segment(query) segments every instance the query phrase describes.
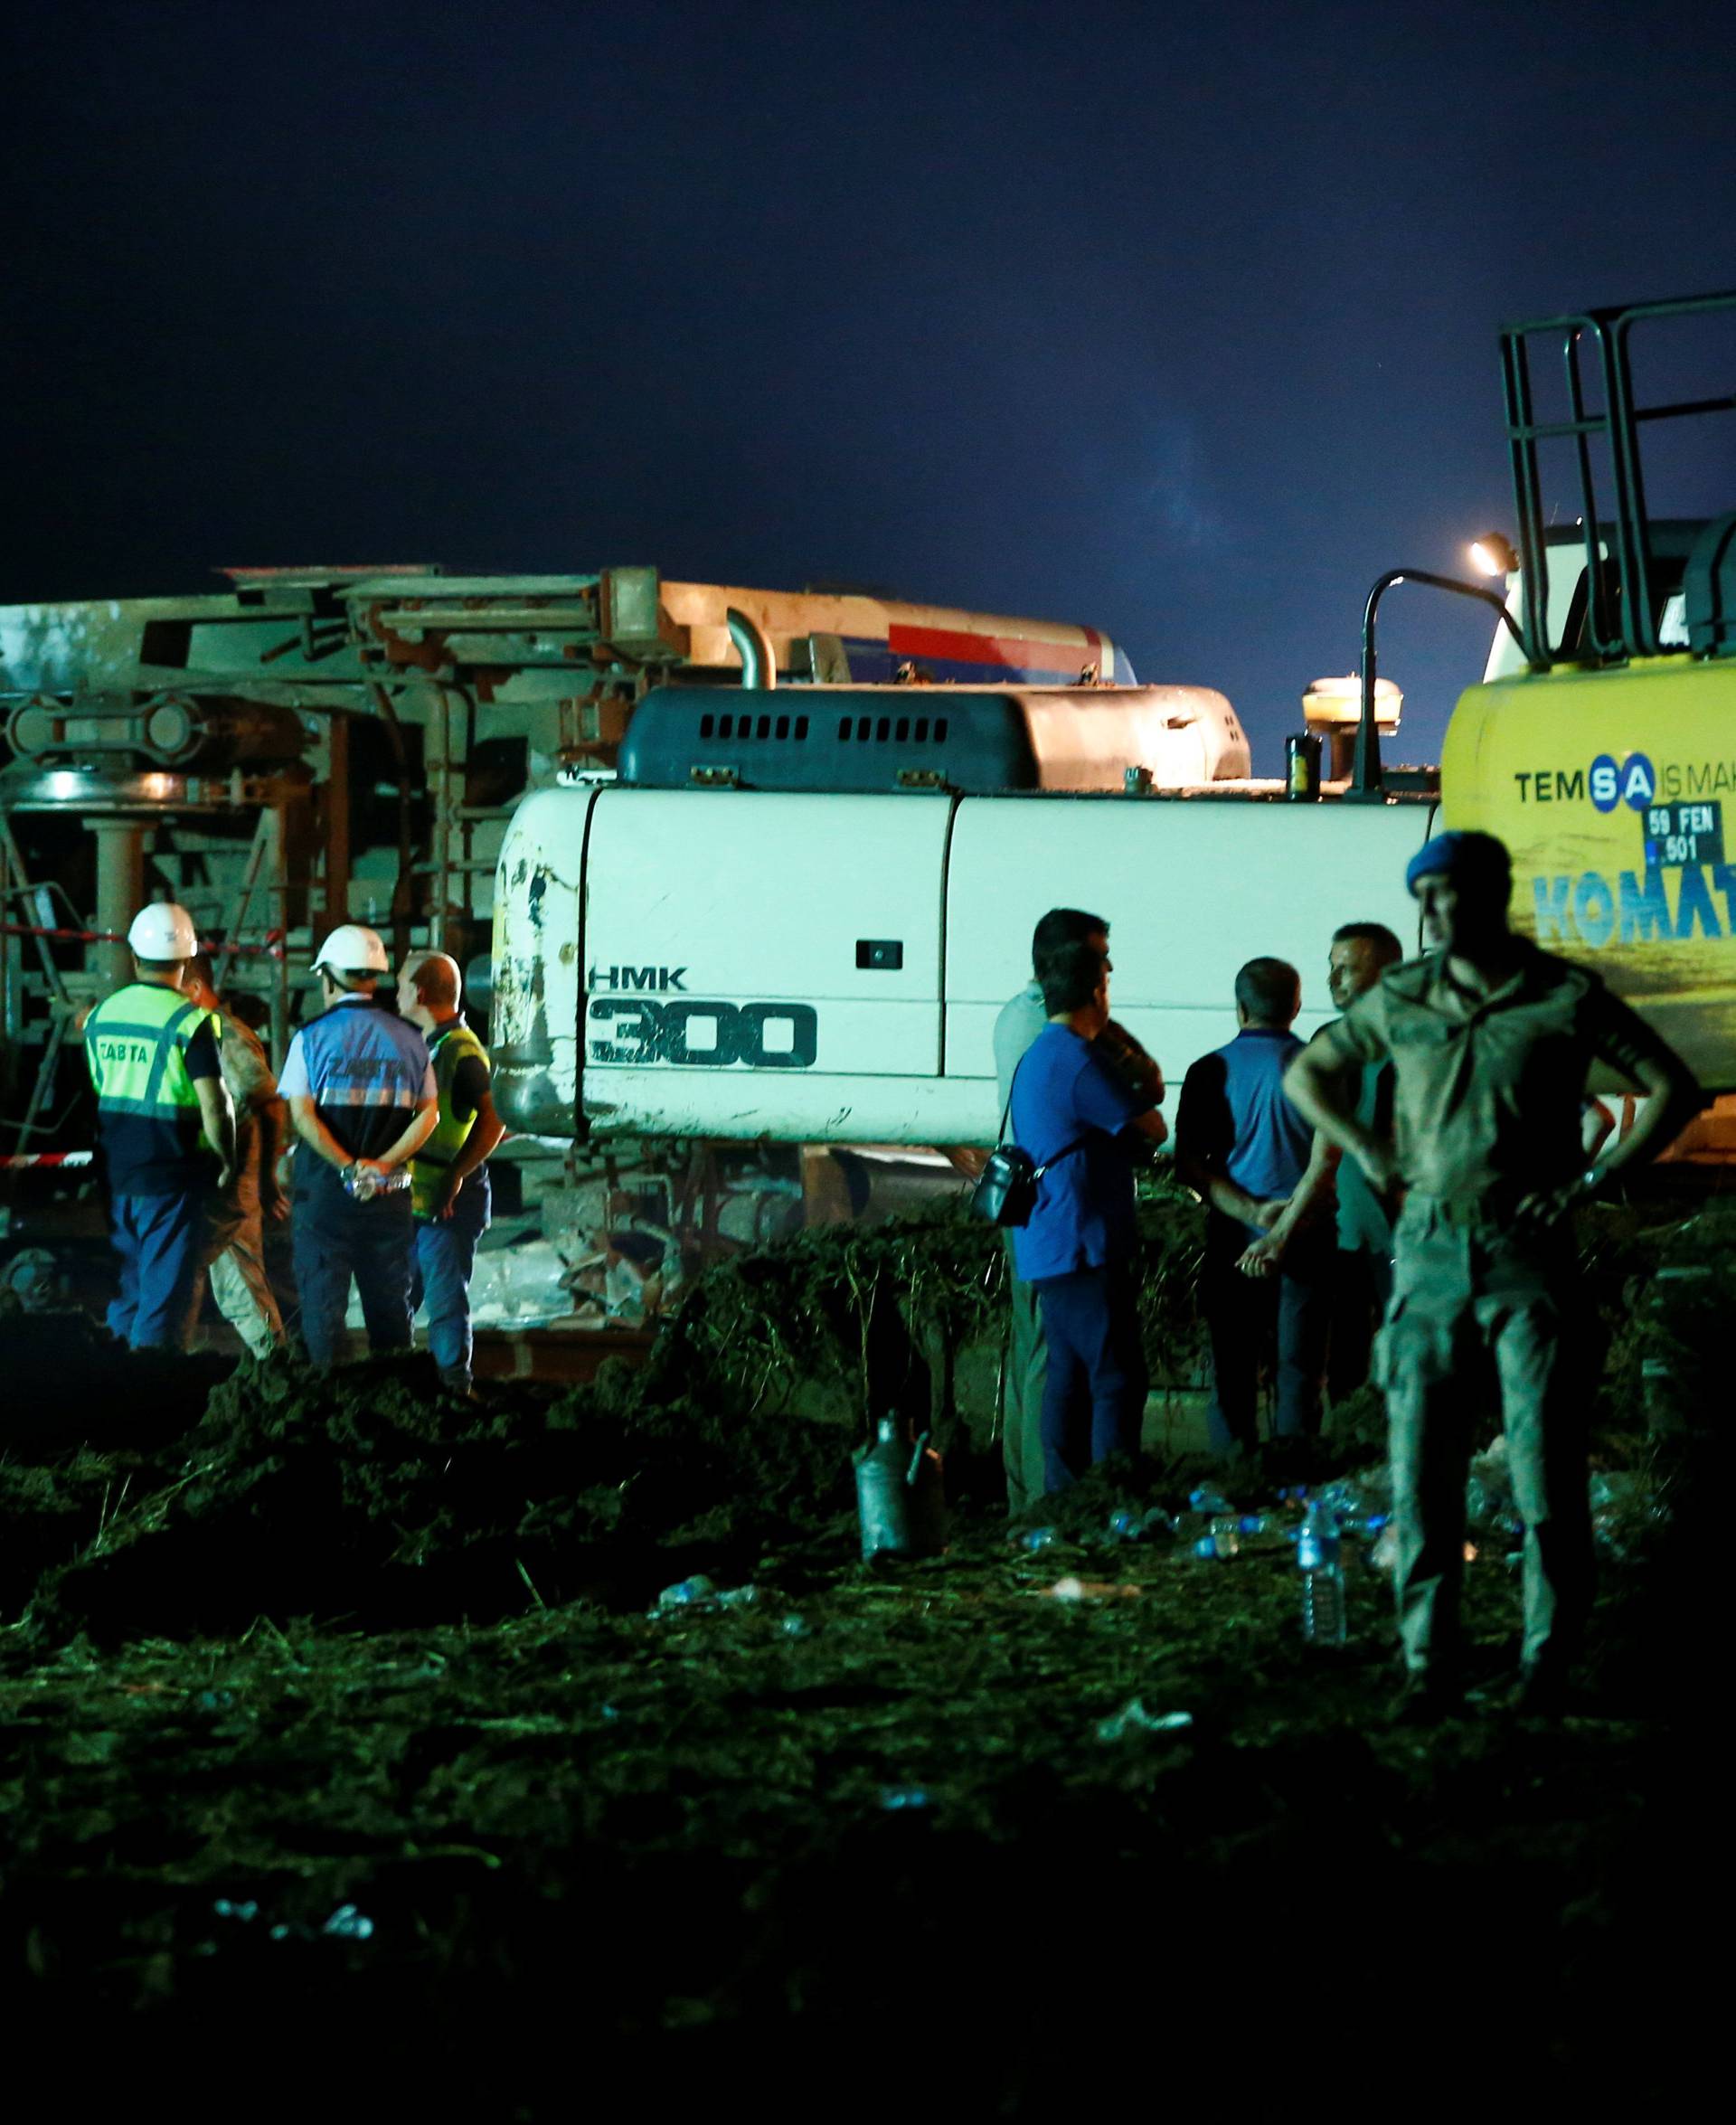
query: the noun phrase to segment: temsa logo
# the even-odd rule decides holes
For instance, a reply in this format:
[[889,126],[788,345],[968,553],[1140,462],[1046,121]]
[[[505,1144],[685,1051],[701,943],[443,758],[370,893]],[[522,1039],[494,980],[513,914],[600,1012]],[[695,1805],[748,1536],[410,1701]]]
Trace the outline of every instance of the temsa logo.
[[1647,755],[1635,752],[1618,761],[1609,754],[1599,755],[1586,770],[1540,769],[1513,773],[1513,779],[1522,804],[1543,804],[1589,799],[1599,812],[1608,814],[1622,804],[1637,812],[1650,805],[1659,787],[1659,778]]
[[1608,814],[1623,802],[1632,810],[1642,811],[1650,805],[1657,789],[1658,779],[1652,762],[1645,753],[1636,752],[1627,755],[1620,763],[1607,753],[1593,760],[1589,770],[1590,798],[1597,811]]
[[686,967],[610,965],[603,968],[594,965],[589,969],[588,987],[590,990],[633,991],[660,993],[684,992]]

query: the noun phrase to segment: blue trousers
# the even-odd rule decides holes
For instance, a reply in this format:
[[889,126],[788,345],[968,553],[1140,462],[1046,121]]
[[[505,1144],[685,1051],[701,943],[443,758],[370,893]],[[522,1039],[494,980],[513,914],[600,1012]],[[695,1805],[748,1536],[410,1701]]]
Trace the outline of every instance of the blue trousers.
[[1258,1445],[1258,1405],[1260,1366],[1269,1350],[1276,1360],[1273,1438],[1282,1440],[1311,1438],[1318,1431],[1330,1321],[1333,1248],[1330,1234],[1301,1240],[1288,1251],[1278,1275],[1250,1280],[1234,1267],[1250,1237],[1241,1225],[1214,1214],[1209,1223],[1200,1299],[1209,1334],[1213,1384],[1207,1422],[1212,1450],[1223,1456]]
[[441,1373],[457,1385],[470,1385],[473,1343],[468,1288],[479,1240],[489,1221],[489,1192],[486,1173],[478,1172],[465,1182],[451,1218],[417,1219],[411,1273],[411,1312],[426,1308],[429,1349]]
[[292,1255],[300,1303],[302,1339],[316,1365],[329,1365],[342,1354],[351,1277],[357,1286],[370,1347],[376,1351],[408,1349],[411,1342],[410,1268],[414,1234],[407,1191],[357,1203],[344,1194],[341,1176],[325,1162],[307,1159],[314,1170],[298,1177],[293,1207]]
[[192,1328],[212,1244],[207,1191],[202,1187],[166,1195],[116,1195],[111,1204],[111,1240],[120,1258],[120,1291],[106,1311],[109,1330],[135,1348],[184,1349]]
[[1034,1281],[1048,1353],[1041,1428],[1045,1495],[1066,1488],[1090,1465],[1114,1452],[1137,1452],[1148,1383],[1132,1276],[1124,1267],[1105,1267]]

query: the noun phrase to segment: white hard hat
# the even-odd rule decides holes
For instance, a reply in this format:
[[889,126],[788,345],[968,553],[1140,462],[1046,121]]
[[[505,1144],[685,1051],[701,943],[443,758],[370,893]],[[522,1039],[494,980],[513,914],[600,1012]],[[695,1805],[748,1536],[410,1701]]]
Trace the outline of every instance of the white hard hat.
[[329,933],[313,962],[316,972],[323,968],[337,975],[362,972],[383,974],[390,970],[384,942],[375,930],[363,925],[345,923]]
[[199,949],[195,926],[185,909],[174,902],[154,902],[138,911],[129,928],[127,940],[134,954],[143,960],[184,961],[193,957]]

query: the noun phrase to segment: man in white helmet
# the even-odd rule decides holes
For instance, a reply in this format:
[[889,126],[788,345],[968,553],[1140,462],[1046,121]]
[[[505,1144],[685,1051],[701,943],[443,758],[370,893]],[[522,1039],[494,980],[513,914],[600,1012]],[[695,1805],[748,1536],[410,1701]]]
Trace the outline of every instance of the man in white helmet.
[[329,1365],[341,1355],[351,1277],[356,1282],[370,1345],[374,1351],[409,1348],[411,1339],[410,1281],[413,1233],[409,1161],[437,1125],[438,1105],[434,1072],[423,1038],[377,991],[390,971],[383,941],[373,929],[346,922],[327,936],[316,959],[326,1009],[297,1032],[278,1085],[301,1141],[295,1161],[292,1241],[303,1339],[316,1364]]
[[236,1157],[234,1112],[222,1081],[215,1022],[185,994],[190,964],[199,946],[193,925],[184,908],[163,902],[142,908],[128,929],[136,977],[94,1007],[84,1024],[87,1061],[98,1100],[98,1156],[109,1198],[111,1238],[121,1259],[121,1289],[107,1315],[112,1331],[135,1348],[185,1348],[213,1242],[212,1199],[231,1179]]

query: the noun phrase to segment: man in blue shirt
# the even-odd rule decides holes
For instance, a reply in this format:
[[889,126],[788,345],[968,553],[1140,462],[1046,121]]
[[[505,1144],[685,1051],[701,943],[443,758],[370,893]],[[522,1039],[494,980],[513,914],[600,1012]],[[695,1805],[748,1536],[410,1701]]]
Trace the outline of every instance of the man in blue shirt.
[[[1003,1232],[1007,1257],[1010,1328],[1001,1411],[1003,1458],[1009,1515],[1018,1516],[1044,1491],[1042,1412],[1047,1374],[1047,1353],[1037,1292],[1018,1272],[1014,1228]],[[1014,1075],[1023,1057],[1048,1025],[1041,985],[1033,977],[999,1012],[992,1034],[1000,1108],[1008,1110]],[[1061,945],[1083,940],[1103,954],[1106,971],[1113,973],[1107,920],[1078,908],[1049,910],[1035,925],[1032,946],[1032,968]],[[1112,1021],[1097,1038],[1096,1054],[1152,1102],[1161,1102],[1164,1090],[1161,1071],[1141,1045]]]
[[[1273,1274],[1298,1235],[1307,1243],[1335,1190],[1336,1231],[1328,1306],[1327,1395],[1334,1405],[1368,1384],[1373,1336],[1392,1295],[1394,1203],[1391,1195],[1378,1195],[1354,1159],[1344,1159],[1325,1131],[1316,1130],[1309,1166],[1278,1221],[1241,1264],[1249,1274]],[[1375,921],[1352,921],[1335,931],[1329,949],[1328,990],[1335,1006],[1342,1012],[1377,984],[1385,970],[1403,959],[1403,949],[1392,930]],[[1391,1060],[1363,1064],[1354,1114],[1357,1124],[1384,1141],[1392,1133],[1393,1070]]]
[[326,1009],[294,1035],[278,1084],[301,1141],[295,1161],[292,1241],[303,1339],[315,1364],[329,1366],[341,1354],[350,1282],[354,1276],[371,1348],[408,1350],[411,1342],[411,1257],[414,1242],[409,1161],[434,1129],[439,1117],[435,1075],[423,1038],[377,992],[390,969],[382,940],[370,928],[344,923],[328,936],[316,962]]
[[1124,1130],[1156,1145],[1168,1134],[1149,1085],[1137,1091],[1095,1049],[1109,1021],[1108,953],[1094,940],[1073,940],[1043,954],[1036,964],[1048,1020],[1016,1067],[1011,1096],[1012,1137],[1042,1170],[1031,1219],[1014,1236],[1017,1275],[1036,1289],[1048,1354],[1041,1429],[1044,1493],[1064,1488],[1089,1465],[1115,1451],[1137,1451],[1147,1384],[1131,1267],[1136,1238],[1133,1166]]
[[1275,1327],[1278,1359],[1275,1435],[1283,1440],[1307,1438],[1317,1427],[1326,1350],[1327,1270],[1333,1233],[1328,1217],[1293,1236],[1273,1274],[1259,1245],[1279,1219],[1309,1164],[1313,1131],[1282,1092],[1283,1072],[1303,1046],[1290,1030],[1301,1005],[1299,976],[1288,962],[1264,957],[1246,963],[1236,977],[1237,1038],[1194,1063],[1184,1081],[1177,1117],[1176,1171],[1207,1203],[1209,1216],[1200,1299],[1210,1337],[1213,1380],[1209,1424],[1213,1450],[1229,1455],[1256,1446],[1259,1370]]

